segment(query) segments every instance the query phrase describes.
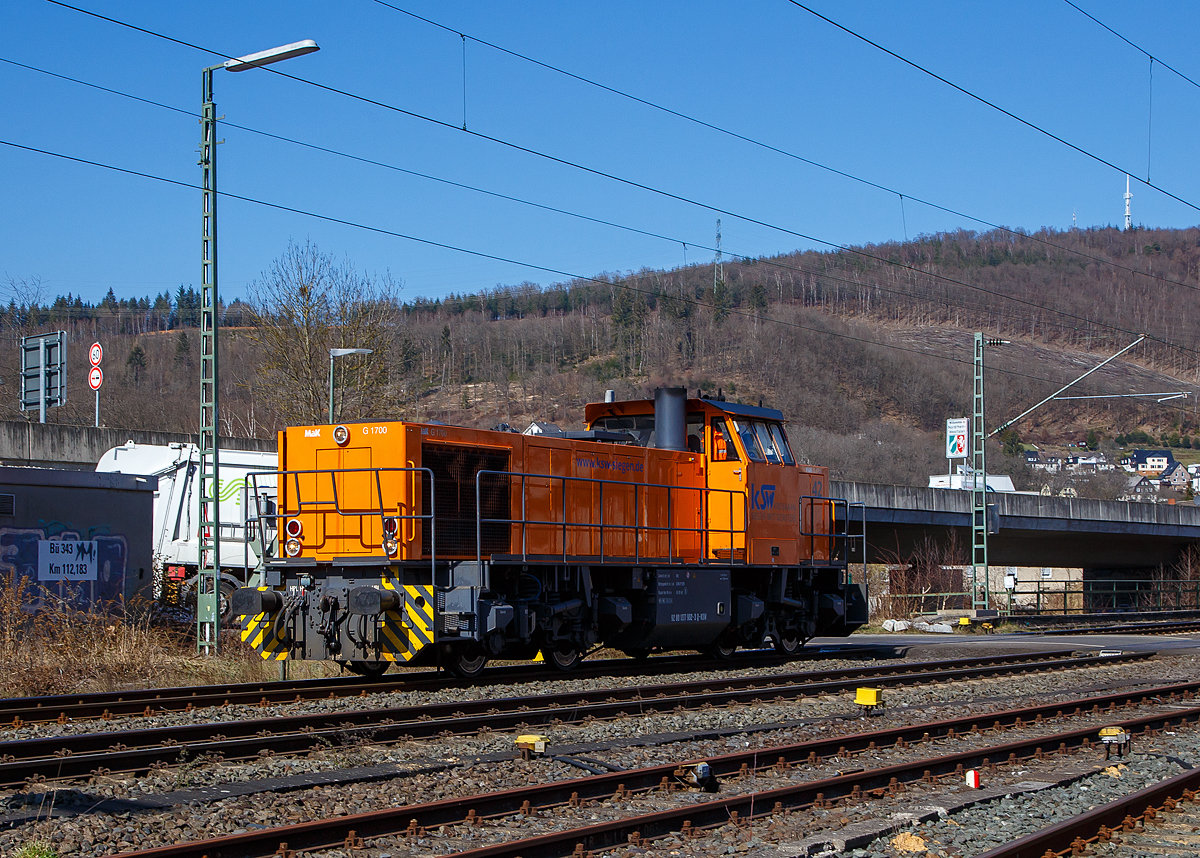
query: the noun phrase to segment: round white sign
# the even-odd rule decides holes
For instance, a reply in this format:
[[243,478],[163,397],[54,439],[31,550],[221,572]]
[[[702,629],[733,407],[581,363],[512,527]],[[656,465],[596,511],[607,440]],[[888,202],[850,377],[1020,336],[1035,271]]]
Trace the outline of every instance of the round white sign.
[[103,352],[101,344],[97,342],[91,345],[89,355],[92,366],[98,366],[102,360]]
[[99,366],[92,366],[88,374],[88,379],[89,387],[93,390],[99,390],[103,382],[103,373]]

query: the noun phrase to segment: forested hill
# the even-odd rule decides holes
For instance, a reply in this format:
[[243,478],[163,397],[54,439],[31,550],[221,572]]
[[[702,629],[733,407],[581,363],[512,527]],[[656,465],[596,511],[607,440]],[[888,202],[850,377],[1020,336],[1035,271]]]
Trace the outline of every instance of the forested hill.
[[[620,395],[640,394],[667,383],[780,407],[789,418],[794,442],[809,459],[832,465],[839,476],[883,482],[918,482],[945,469],[940,436],[946,418],[971,413],[973,331],[1011,342],[987,348],[987,423],[996,427],[1146,333],[1147,341],[1071,390],[1072,395],[1197,391],[1200,321],[1191,311],[1200,283],[1200,230],[1103,230],[955,233],[834,252],[799,252],[770,258],[726,260],[716,282],[712,264],[599,276],[543,288],[524,284],[432,301],[414,298],[390,281],[369,276],[309,245],[287,247],[245,300],[222,308],[221,385],[223,431],[263,437],[283,424],[326,420],[329,347],[373,347],[370,358],[339,358],[338,420],[391,416],[488,426],[542,419],[575,426],[585,404],[614,387]],[[61,328],[69,334],[69,405],[50,413],[56,422],[91,424],[95,400],[85,386],[87,344],[98,339],[106,348],[100,419],[108,425],[194,432],[197,412],[196,292],[182,287],[153,299],[111,294],[96,307],[69,296],[48,299],[34,280],[8,283],[13,299],[1,316],[0,375],[18,381],[20,337]],[[1195,396],[1158,403],[1157,398],[1054,401],[1015,427],[1023,439],[1051,443],[1134,431],[1189,438],[1197,424]],[[0,417],[19,420],[15,382],[0,399]]]

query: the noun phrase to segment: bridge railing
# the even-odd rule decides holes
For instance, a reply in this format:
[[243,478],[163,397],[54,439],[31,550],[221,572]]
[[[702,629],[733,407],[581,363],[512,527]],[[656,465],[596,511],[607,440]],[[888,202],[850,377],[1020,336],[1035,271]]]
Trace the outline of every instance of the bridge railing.
[[[1053,580],[1018,581],[1012,591],[992,588],[990,607],[1008,615],[1022,616],[1189,611],[1200,611],[1200,580],[1144,579]],[[882,593],[874,597],[891,606],[893,615],[904,613],[911,614],[969,608],[970,593],[958,591],[932,592],[916,593]]]

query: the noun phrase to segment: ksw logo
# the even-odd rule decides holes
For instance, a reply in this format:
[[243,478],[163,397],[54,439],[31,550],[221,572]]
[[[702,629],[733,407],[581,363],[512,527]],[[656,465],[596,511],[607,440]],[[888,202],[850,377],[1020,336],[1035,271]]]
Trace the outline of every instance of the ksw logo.
[[769,510],[773,508],[774,495],[776,486],[773,484],[765,484],[756,489],[755,489],[752,483],[749,487],[750,491],[751,504],[751,508],[755,510]]

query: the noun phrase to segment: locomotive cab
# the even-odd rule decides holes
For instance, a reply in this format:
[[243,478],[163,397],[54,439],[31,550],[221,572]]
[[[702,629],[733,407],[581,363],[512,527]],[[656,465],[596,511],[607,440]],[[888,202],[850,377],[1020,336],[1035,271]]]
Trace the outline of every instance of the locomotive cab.
[[700,649],[725,657],[737,647],[770,644],[790,655],[818,633],[848,634],[865,620],[865,589],[847,573],[851,551],[865,536],[849,523],[850,505],[827,497],[827,470],[797,462],[778,410],[703,398],[689,399],[681,389],[659,389],[654,399],[589,404],[585,431],[522,434],[403,422],[297,427],[281,432],[277,509],[266,531],[280,532],[281,555],[265,560],[265,588],[237,591],[234,608],[243,618],[243,637],[267,658],[331,658],[362,672],[383,672],[391,662],[436,663],[470,677],[492,657],[531,658],[540,652],[553,666],[568,668],[597,646],[610,646],[638,656],[657,650]]
[[[788,442],[781,411],[704,398],[686,400],[686,450],[698,454],[696,467],[707,487],[727,493],[717,502],[710,497],[705,512],[711,547],[706,560],[730,560],[769,565],[794,565],[803,561],[830,561],[832,546],[830,526],[837,523],[822,515],[827,484],[827,470],[798,463]],[[586,416],[589,429],[609,433],[625,432],[639,444],[653,447],[657,439],[655,411],[644,401],[588,405]]]

